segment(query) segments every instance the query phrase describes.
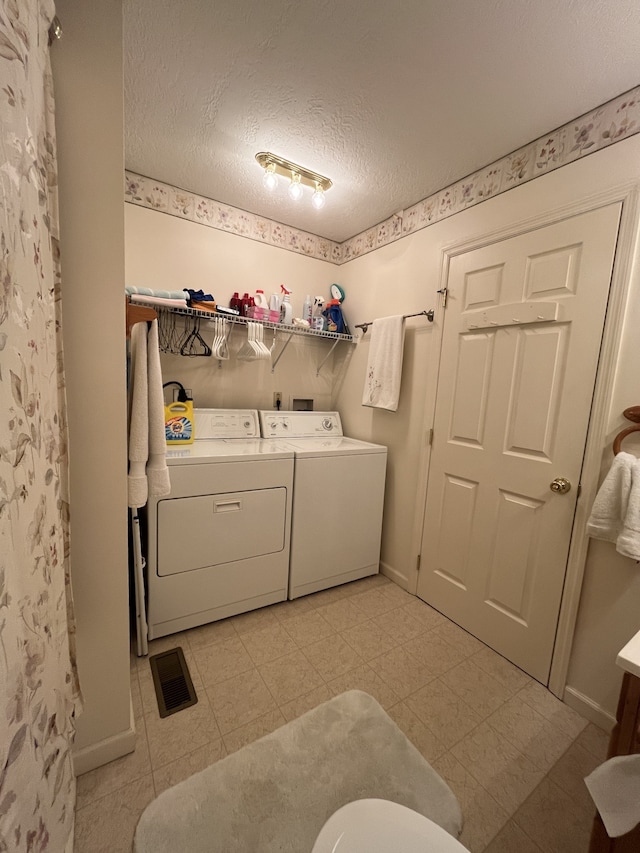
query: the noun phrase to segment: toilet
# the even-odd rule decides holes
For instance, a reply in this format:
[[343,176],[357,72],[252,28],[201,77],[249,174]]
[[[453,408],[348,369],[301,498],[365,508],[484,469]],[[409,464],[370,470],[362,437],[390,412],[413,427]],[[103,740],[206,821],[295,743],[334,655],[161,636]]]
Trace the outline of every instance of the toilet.
[[468,853],[467,849],[442,828],[422,815],[402,805],[390,801],[378,799],[363,799],[349,803],[338,810],[327,820],[316,840],[311,853],[391,853]]

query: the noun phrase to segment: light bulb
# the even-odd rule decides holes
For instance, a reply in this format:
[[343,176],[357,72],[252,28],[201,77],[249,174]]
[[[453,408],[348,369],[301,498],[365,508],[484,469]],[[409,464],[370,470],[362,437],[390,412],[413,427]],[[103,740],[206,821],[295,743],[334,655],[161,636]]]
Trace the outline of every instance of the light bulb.
[[296,173],[292,173],[291,182],[288,189],[288,193],[291,199],[295,201],[299,200],[302,196],[303,192],[301,182],[301,176]]
[[316,189],[312,196],[312,203],[315,209],[320,210],[325,204],[326,200],[324,190],[318,183]]
[[263,177],[263,184],[265,188],[271,191],[274,190],[277,184],[277,176],[275,172],[275,163],[271,163],[265,167],[265,171]]

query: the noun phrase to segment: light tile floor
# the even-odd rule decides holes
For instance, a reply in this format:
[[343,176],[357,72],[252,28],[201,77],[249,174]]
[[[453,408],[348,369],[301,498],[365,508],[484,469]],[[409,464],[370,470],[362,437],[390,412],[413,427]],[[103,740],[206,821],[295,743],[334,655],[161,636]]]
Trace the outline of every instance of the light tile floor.
[[582,778],[605,758],[608,735],[578,715],[532,679],[424,603],[379,575],[289,602],[285,602],[151,642],[150,654],[182,645],[199,699],[197,705],[164,719],[159,718],[148,658],[131,658],[132,695],[137,727],[136,752],[79,777],[75,853],[117,853],[130,851],[135,825],[145,806],[162,791],[344,690],[358,688],[373,695],[455,792],[463,809],[464,825],[461,841],[473,853],[586,853],[594,810]]

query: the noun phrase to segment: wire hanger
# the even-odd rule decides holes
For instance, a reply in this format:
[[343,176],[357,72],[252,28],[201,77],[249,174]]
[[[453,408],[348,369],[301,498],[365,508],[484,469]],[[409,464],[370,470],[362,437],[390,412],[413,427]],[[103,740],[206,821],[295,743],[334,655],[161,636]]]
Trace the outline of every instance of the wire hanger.
[[626,419],[632,421],[635,425],[626,428],[619,432],[614,439],[612,448],[615,456],[620,452],[622,441],[629,435],[636,432],[640,432],[640,406],[633,406],[624,410],[623,414]]

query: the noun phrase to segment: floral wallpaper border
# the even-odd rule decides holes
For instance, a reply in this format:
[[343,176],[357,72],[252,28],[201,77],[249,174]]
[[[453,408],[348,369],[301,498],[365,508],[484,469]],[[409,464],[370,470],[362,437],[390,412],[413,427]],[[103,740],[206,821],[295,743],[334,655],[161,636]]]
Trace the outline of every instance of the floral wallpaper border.
[[430,196],[342,243],[338,243],[130,172],[125,171],[125,201],[203,224],[210,227],[339,265],[361,256],[504,192],[640,132],[640,85]]

